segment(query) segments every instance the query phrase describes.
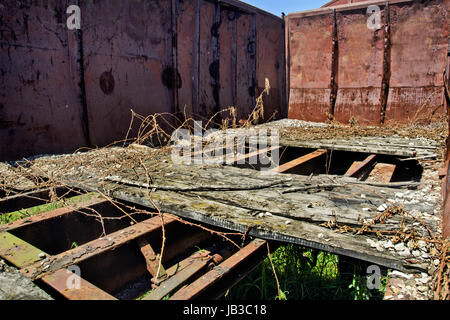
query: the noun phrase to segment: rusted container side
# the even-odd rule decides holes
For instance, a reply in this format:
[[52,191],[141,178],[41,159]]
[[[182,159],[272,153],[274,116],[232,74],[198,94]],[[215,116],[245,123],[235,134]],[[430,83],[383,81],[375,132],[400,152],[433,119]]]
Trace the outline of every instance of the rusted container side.
[[[218,30],[219,38],[219,81],[220,85],[219,98],[220,109],[223,110],[232,106],[235,106],[236,102],[236,63],[237,47],[236,20],[235,22],[236,15],[236,11],[232,8],[220,7],[220,26]],[[228,112],[221,114],[224,118],[230,115]]]
[[199,46],[200,50],[199,59],[199,108],[198,113],[206,120],[216,112],[216,103],[213,94],[213,83],[212,79],[217,71],[218,62],[214,62],[212,36],[212,29],[214,22],[216,4],[206,1],[200,1],[200,35]]
[[236,83],[236,101],[237,115],[238,119],[247,119],[249,115],[253,110],[255,97],[254,94],[255,71],[256,61],[256,56],[253,48],[255,44],[255,40],[253,34],[252,22],[254,19],[252,15],[244,13],[238,13],[235,20],[236,24],[237,44],[236,71],[237,80]]
[[[81,3],[81,10],[83,14],[83,39],[84,67],[87,107],[88,105],[91,140],[94,145],[102,146],[117,140],[124,139],[131,119],[131,109],[142,115],[174,111],[173,100],[173,91],[174,87],[173,74],[171,22],[171,1],[114,1],[104,0],[93,2],[88,0]],[[136,132],[130,132],[132,137]]]
[[275,19],[271,16],[267,15],[258,15],[256,18],[256,67],[256,97],[264,90],[266,77],[268,79],[271,87],[269,96],[264,98],[264,115],[266,120],[271,117],[275,119],[287,116],[284,109],[285,103],[285,72],[284,68],[285,64],[285,41],[284,34],[285,30],[284,21],[280,19]]
[[446,67],[446,60],[449,34],[448,25],[448,1],[440,0],[434,0],[423,3],[415,1],[408,3],[399,3],[391,6],[391,23],[392,35],[390,88],[386,113],[386,122],[421,122],[441,117],[444,113],[443,102],[443,79],[442,75]]
[[367,19],[366,8],[361,8],[356,10],[337,12],[338,52],[338,73],[336,78],[338,87],[336,103],[334,111],[334,118],[340,122],[347,123],[352,117],[362,124],[380,124],[380,96],[382,79],[383,61],[383,43],[384,37],[382,28],[374,31],[370,30],[367,25]]
[[68,31],[65,24],[66,8],[61,1],[46,1],[46,5],[29,1],[22,7],[18,1],[1,1],[0,14],[0,71],[0,160],[8,160],[38,154],[70,151],[87,143],[83,129],[83,111],[81,100],[79,69],[77,64],[78,48],[77,32]]
[[289,37],[289,70],[288,70],[290,86],[289,111],[289,118],[321,122],[328,120],[328,114],[330,111],[330,93],[331,61],[333,22],[333,14],[329,11],[328,13],[318,15],[293,17],[288,19]]
[[[282,19],[239,1],[229,0],[218,1],[208,0],[181,1],[107,0],[81,0],[77,2],[81,10],[81,30],[67,30],[67,2],[19,0],[2,2],[1,71],[0,135],[2,139],[0,160],[8,160],[41,153],[69,152],[83,146],[104,146],[137,134],[138,120],[128,133],[132,113],[130,109],[144,116],[160,113],[182,113],[186,110],[186,116],[207,121],[217,112],[233,105],[238,108],[237,119],[246,118],[254,106],[255,96],[264,85],[264,78],[269,77],[272,88],[269,98],[264,101],[268,114],[285,107],[284,31]],[[256,31],[260,26],[259,39]]]

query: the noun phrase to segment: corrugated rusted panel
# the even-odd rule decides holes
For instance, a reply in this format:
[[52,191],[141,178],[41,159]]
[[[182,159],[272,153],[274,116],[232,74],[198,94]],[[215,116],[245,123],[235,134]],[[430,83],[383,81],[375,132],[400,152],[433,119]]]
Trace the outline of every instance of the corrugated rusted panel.
[[214,22],[215,10],[215,6],[213,3],[205,1],[201,1],[200,6],[200,57],[199,80],[199,113],[202,117],[209,118],[214,114],[215,106],[215,101],[213,95],[212,74],[216,73],[217,62],[214,62],[212,43],[212,29]]
[[0,13],[0,28],[1,32],[0,49],[0,160],[12,160],[25,156],[47,153],[64,152],[87,144],[82,128],[82,109],[80,97],[79,77],[77,63],[77,45],[76,32],[68,30],[65,24],[66,8],[59,0],[46,1],[46,6],[37,6],[35,2],[28,1],[22,5],[17,1],[7,1],[1,2]]
[[237,37],[237,50],[236,67],[237,71],[236,100],[237,115],[238,119],[247,119],[254,107],[254,100],[253,79],[254,75],[253,70],[253,66],[255,66],[255,61],[256,57],[253,49],[255,42],[252,36],[252,16],[247,14],[238,14],[236,19]]
[[[235,105],[236,99],[236,50],[237,46],[236,39],[236,26],[235,22],[236,12],[233,8],[227,8],[221,7],[220,14],[219,41],[219,80],[220,86],[219,97],[220,109],[222,110]],[[221,115],[225,118],[230,115],[228,113],[224,113]]]
[[346,11],[337,13],[338,49],[338,67],[337,82],[338,90],[335,108],[334,117],[337,121],[347,123],[352,117],[362,124],[380,124],[380,96],[382,79],[383,61],[383,29],[372,31],[367,26],[367,20],[366,9],[357,9],[359,10]]
[[199,38],[199,11],[200,0],[193,1],[180,1],[178,4],[177,42],[178,56],[178,70],[180,74],[182,86],[178,90],[178,99],[181,112],[187,112],[187,117],[191,117],[198,112],[198,88]]
[[[171,23],[171,1],[142,1],[138,0],[122,1],[101,0],[94,2],[88,1],[82,1],[83,23],[82,21],[86,94],[89,116],[91,139],[94,145],[105,145],[117,140],[125,138],[131,118],[131,109],[140,114],[146,116],[151,114],[174,111],[173,100],[174,81],[173,77]],[[177,81],[178,87],[183,85]],[[131,136],[136,133],[132,131]]]
[[448,27],[448,1],[440,0],[435,0],[422,3],[417,1],[406,4],[396,4],[391,6],[391,22],[392,36],[390,88],[386,113],[386,122],[410,122],[425,121],[442,116],[443,112],[442,100],[443,94],[442,88],[443,84],[442,75],[445,70],[449,32]]
[[264,115],[266,120],[275,115],[275,119],[286,116],[284,108],[285,102],[285,95],[284,91],[285,85],[285,57],[284,52],[285,48],[284,27],[284,21],[267,15],[258,15],[256,19],[256,37],[257,41],[256,46],[256,86],[257,90],[256,97],[264,90],[265,84],[265,78],[269,79],[271,89],[269,96],[264,97]]
[[290,69],[289,69],[290,81],[289,118],[313,121],[326,121],[328,118],[327,114],[330,109],[330,96],[331,58],[333,19],[332,14],[326,14],[317,16],[289,18],[289,50]]

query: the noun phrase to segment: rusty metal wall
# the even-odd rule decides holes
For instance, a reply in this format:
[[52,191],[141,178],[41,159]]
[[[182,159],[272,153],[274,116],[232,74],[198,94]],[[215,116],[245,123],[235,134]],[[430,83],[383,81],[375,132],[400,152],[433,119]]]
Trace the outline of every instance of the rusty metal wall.
[[[125,138],[131,119],[131,109],[142,115],[166,112],[206,120],[215,113],[230,106],[237,106],[237,117],[244,120],[254,108],[255,98],[264,86],[264,79],[268,78],[272,88],[264,106],[267,117],[276,112],[278,118],[287,116],[284,50],[284,20],[239,1],[182,0],[8,0],[0,4],[1,57],[0,66],[0,160],[11,160],[36,154],[69,152],[84,146],[103,146]],[[81,30],[68,30],[66,9],[71,4],[78,4],[81,10]],[[130,137],[136,133],[137,126],[133,126]]]
[[77,32],[69,32],[64,28],[66,4],[56,0],[52,0],[38,6],[25,3],[19,6],[17,1],[7,0],[0,3],[0,124],[0,161],[38,153],[64,152],[88,144],[87,134],[83,124],[82,96],[79,81],[79,41]]
[[[289,85],[289,118],[316,121],[326,121],[331,118],[346,123],[352,118],[363,124],[376,124],[404,122],[417,122],[442,119],[445,112],[443,101],[443,84],[442,75],[445,70],[449,35],[448,20],[449,8],[447,0],[409,1],[392,0],[388,1],[368,1],[290,14],[285,18],[288,41],[287,73]],[[381,11],[381,27],[372,31],[367,26],[368,17],[367,10],[369,5],[378,5]]]

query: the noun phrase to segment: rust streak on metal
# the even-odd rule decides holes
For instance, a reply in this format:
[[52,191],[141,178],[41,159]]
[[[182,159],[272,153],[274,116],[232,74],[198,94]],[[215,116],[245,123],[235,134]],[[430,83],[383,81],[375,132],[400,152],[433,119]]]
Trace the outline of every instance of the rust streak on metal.
[[[46,276],[42,278],[42,281],[57,291],[66,298],[70,300],[118,300],[112,296],[79,276],[66,269],[61,269],[53,273]],[[79,283],[79,287],[75,286],[72,288],[68,288],[68,283],[73,283]]]
[[[26,268],[21,270],[24,275],[33,279],[38,279],[43,277],[44,275],[62,268],[78,263],[87,259],[105,252],[109,250],[114,250],[122,245],[161,228],[161,221],[160,217],[154,217],[111,234],[104,238],[100,238],[60,254],[50,257],[49,262],[42,264],[36,263]],[[166,214],[164,222],[166,226],[177,221],[170,215]]]
[[317,149],[317,150],[298,158],[293,160],[273,169],[271,169],[272,172],[276,172],[281,173],[285,172],[295,167],[322,156],[327,153],[327,150],[323,149]]
[[266,247],[266,241],[257,239],[253,241],[209,272],[191,284],[177,291],[171,298],[171,300],[188,300],[193,299],[209,287],[218,281],[245,260],[249,258],[260,249]]

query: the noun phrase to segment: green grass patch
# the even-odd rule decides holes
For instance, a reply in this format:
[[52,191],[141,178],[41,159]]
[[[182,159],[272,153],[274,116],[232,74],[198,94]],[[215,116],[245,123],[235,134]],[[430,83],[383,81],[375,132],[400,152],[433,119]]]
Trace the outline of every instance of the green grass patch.
[[63,201],[58,201],[28,208],[0,215],[0,224],[4,224],[16,221],[21,219],[39,214],[57,209],[65,206],[74,205],[78,203],[85,202],[90,200],[96,197],[98,197],[98,193],[88,193],[68,198]]
[[350,272],[346,274],[340,274],[339,267],[339,256],[332,254],[303,248],[293,245],[285,245],[277,249],[271,256],[280,283],[281,295],[278,297],[277,285],[269,259],[267,259],[256,269],[224,296],[224,300],[273,300],[277,299],[286,300],[372,300],[383,299],[387,281],[387,276],[382,276],[380,289],[368,290],[366,269],[363,264],[356,263],[346,267]]

